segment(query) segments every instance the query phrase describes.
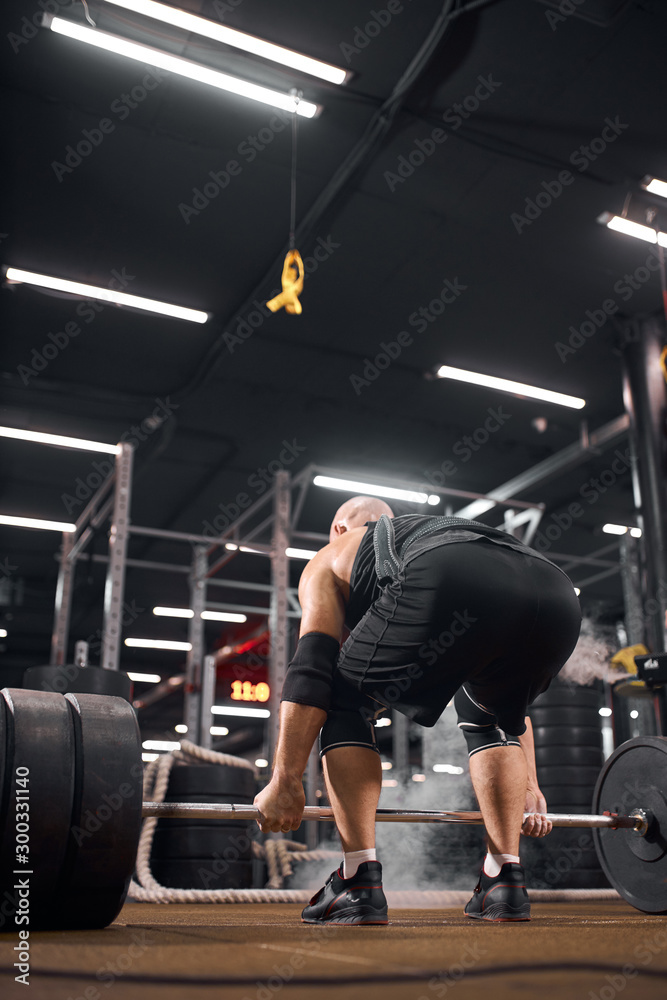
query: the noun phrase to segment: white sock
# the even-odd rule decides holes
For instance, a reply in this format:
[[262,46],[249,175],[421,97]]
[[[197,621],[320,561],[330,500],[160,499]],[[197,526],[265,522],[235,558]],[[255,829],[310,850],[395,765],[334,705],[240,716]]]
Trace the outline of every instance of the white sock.
[[343,878],[347,879],[352,877],[356,874],[359,864],[368,861],[376,861],[376,849],[366,849],[357,851],[344,853],[343,872]]
[[499,874],[503,864],[509,862],[520,863],[520,857],[509,854],[497,854],[487,853],[484,861],[483,868],[486,875],[493,878]]

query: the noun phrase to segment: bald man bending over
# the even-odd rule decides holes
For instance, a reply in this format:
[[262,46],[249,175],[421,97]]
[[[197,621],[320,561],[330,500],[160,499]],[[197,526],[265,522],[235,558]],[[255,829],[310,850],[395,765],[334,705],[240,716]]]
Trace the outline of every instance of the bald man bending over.
[[[307,564],[298,587],[302,614],[299,642],[283,687],[278,741],[270,784],[255,798],[263,832],[292,831],[300,826],[305,800],[301,779],[318,732],[327,788],[345,859],[301,914],[304,922],[344,924],[388,923],[381,868],[375,854],[375,815],[383,779],[373,722],[391,707],[424,726],[433,726],[453,697],[468,748],[471,777],[488,836],[488,850],[475,891],[464,910],[468,916],[489,921],[528,920],[530,909],[519,854],[520,833],[541,837],[550,831],[545,802],[537,783],[528,706],[546,688],[574,649],[581,623],[579,603],[570,579],[549,560],[506,533],[474,521],[417,514],[394,518],[388,505],[374,497],[353,497],[338,510],[331,526],[329,543]],[[340,647],[345,626],[351,633]]]

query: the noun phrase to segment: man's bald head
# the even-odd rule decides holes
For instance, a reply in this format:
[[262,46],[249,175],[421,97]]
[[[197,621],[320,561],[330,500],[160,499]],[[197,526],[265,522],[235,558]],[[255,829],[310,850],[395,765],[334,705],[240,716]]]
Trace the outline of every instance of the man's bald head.
[[358,496],[347,501],[339,508],[334,517],[331,525],[329,537],[330,542],[352,528],[362,526],[368,521],[378,520],[381,515],[385,514],[390,517],[394,516],[393,512],[387,503],[376,497]]

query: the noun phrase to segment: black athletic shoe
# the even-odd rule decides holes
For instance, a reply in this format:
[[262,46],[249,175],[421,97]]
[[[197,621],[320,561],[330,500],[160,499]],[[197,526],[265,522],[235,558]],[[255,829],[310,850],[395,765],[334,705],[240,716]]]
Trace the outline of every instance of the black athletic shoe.
[[525,877],[522,865],[508,861],[502,867],[498,875],[493,878],[485,874],[483,866],[473,896],[466,905],[464,911],[467,916],[478,919],[493,921],[530,921],[530,904],[525,886]]
[[302,922],[322,924],[344,924],[353,925],[388,924],[387,903],[382,886],[382,867],[378,861],[368,861],[360,864],[355,875],[347,880],[342,877],[342,869],[332,873],[323,888],[319,890],[302,912]]

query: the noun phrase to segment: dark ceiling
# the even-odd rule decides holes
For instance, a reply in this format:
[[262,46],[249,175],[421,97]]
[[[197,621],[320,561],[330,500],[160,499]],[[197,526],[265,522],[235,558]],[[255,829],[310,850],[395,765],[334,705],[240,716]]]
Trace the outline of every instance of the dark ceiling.
[[[591,431],[623,413],[617,324],[609,322],[567,355],[559,345],[610,297],[626,315],[658,312],[661,288],[656,273],[629,294],[623,277],[644,264],[650,247],[595,223],[601,211],[617,212],[645,174],[666,177],[667,67],[663,58],[667,5],[656,0],[587,0],[566,16],[539,0],[449,3],[456,17],[402,96],[394,90],[437,22],[443,0],[379,1],[374,29],[369,3],[250,0],[182,0],[176,5],[352,70],[346,86],[329,86],[93,0],[90,11],[101,27],[286,91],[295,85],[324,108],[319,118],[299,121],[297,188],[298,247],[309,263],[301,316],[260,314],[255,307],[277,289],[289,230],[291,137],[271,108],[168,74],[141,97],[147,67],[30,25],[42,6],[84,24],[83,5],[5,0],[3,7],[2,113],[7,165],[1,223],[2,263],[105,287],[119,273],[129,292],[208,310],[213,316],[204,326],[116,308],[82,315],[79,301],[21,285],[2,288],[2,424],[116,443],[164,403],[169,415],[138,445],[132,519],[137,524],[195,533],[249,486],[249,477],[296,443],[293,473],[312,462],[372,478],[443,482],[456,489],[486,492],[578,440],[583,419]],[[5,527],[0,534],[6,665],[48,662],[59,535]],[[69,520],[80,512],[70,501],[79,480],[88,481],[100,456],[1,439],[2,513]],[[589,554],[612,542],[600,525],[633,518],[630,474],[624,472],[563,535],[558,550]],[[523,381],[586,398],[580,411],[426,376],[443,363]],[[613,448],[520,496],[546,505],[546,521],[580,498],[582,486],[611,465]],[[92,634],[101,622],[103,566],[82,560],[77,577],[71,640]],[[128,572],[127,594],[140,608],[188,602],[184,578]],[[583,588],[583,606],[612,620],[623,608],[618,574]],[[312,489],[300,524],[323,532],[343,495]],[[387,369],[363,385],[364,364],[404,330],[412,338]],[[186,563],[189,547],[135,538],[130,555]],[[233,159],[241,169],[196,215],[183,208]],[[500,407],[503,425],[467,461],[459,444]],[[154,619],[148,609],[131,625],[135,635],[182,636],[183,623]],[[74,320],[82,331],[37,371],[36,355]],[[66,152],[104,119],[114,124],[77,164]],[[268,561],[238,558],[236,573],[268,581]],[[608,120],[617,123],[600,155],[575,153],[601,135]],[[483,100],[463,121],[454,108],[477,90]],[[525,222],[526,202],[548,190],[538,217]],[[156,666],[155,654],[125,655],[124,666]],[[425,160],[406,177],[408,156],[421,147]],[[437,316],[445,281],[459,290]],[[168,654],[159,670],[177,672],[180,654]],[[558,195],[555,180],[566,169],[573,179]],[[413,314],[439,300],[424,322]],[[95,540],[95,553],[106,550],[104,531]],[[575,583],[593,572],[585,568],[571,574]],[[210,641],[235,637],[212,629]]]

